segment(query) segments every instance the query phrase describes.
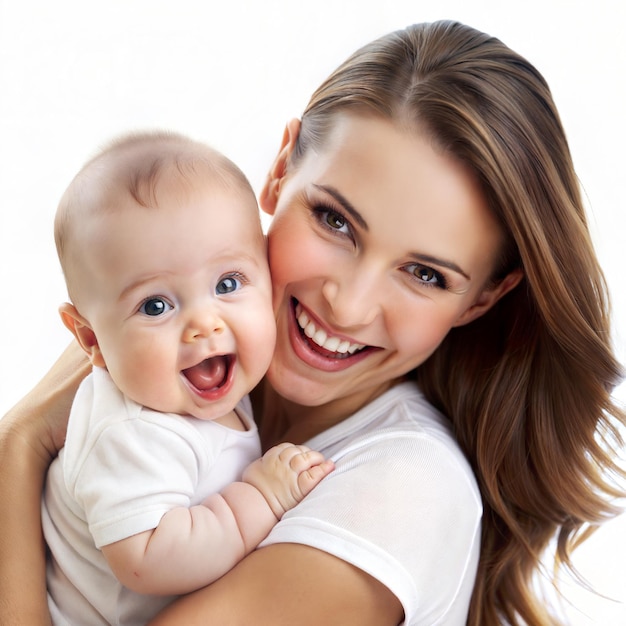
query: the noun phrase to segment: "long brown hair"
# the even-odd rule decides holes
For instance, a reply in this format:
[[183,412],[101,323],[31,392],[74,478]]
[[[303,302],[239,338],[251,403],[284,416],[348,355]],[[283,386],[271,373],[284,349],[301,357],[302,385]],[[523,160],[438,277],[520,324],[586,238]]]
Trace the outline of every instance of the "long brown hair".
[[556,540],[555,575],[560,566],[572,569],[571,552],[599,522],[618,512],[611,499],[621,495],[612,479],[621,473],[614,460],[621,442],[618,429],[626,417],[610,396],[622,373],[611,349],[607,288],[589,236],[579,187],[564,132],[546,81],[530,63],[494,38],[456,22],[417,24],[376,40],[356,52],[316,91],[303,115],[294,161],[324,140],[338,113],[346,110],[379,115],[427,131],[442,150],[467,164],[481,183],[487,202],[502,226],[506,241],[493,278],[496,282],[514,268],[523,268],[524,281],[483,317],[466,326],[453,329],[433,356],[417,370],[417,379],[428,399],[451,419],[457,439],[472,464],[482,491],[484,507],[481,556],[468,624],[554,624],[557,620],[538,593],[535,579],[550,542]]

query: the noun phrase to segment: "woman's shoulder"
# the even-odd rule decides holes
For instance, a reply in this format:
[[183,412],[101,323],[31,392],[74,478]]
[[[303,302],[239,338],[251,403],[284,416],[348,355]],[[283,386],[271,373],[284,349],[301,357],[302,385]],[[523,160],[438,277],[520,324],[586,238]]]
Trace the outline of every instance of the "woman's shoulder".
[[[466,614],[478,560],[482,506],[480,493],[472,471],[444,419],[424,398],[415,385],[402,383],[381,396],[361,411],[327,432],[326,445],[321,451],[334,460],[336,468],[298,506],[286,513],[264,543],[302,543],[330,553],[369,573],[388,587],[403,603],[408,623],[415,623],[416,616],[439,623],[443,615]],[[323,441],[318,435],[311,445]]]
[[352,466],[363,464],[363,471],[367,471],[376,460],[387,464],[391,458],[396,466],[403,465],[404,476],[409,479],[413,476],[422,481],[432,468],[441,470],[436,472],[440,479],[452,483],[463,477],[463,481],[480,501],[480,496],[472,470],[453,434],[449,421],[427,401],[415,383],[405,382],[395,386],[343,422],[307,443],[337,461],[350,457]]

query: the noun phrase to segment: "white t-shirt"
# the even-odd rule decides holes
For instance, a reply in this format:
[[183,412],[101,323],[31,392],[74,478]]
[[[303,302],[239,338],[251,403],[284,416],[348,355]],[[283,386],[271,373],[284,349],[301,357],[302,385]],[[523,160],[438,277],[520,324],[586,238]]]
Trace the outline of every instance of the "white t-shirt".
[[213,422],[148,410],[122,395],[105,370],[95,367],[93,373],[81,384],[72,409],[65,446],[50,467],[42,507],[44,534],[52,555],[48,565],[47,577],[50,610],[55,624],[143,624],[173,598],[134,594],[115,579],[99,548],[143,531],[155,528],[164,514],[174,507],[191,507],[240,478],[244,468],[262,453],[248,397],[242,400],[236,410],[249,430],[237,431]]
[[396,386],[351,417],[306,443],[335,461],[336,469],[297,506],[286,513],[260,546],[278,543],[296,543],[308,545],[330,553],[354,565],[380,581],[398,597],[404,608],[406,626],[465,625],[479,557],[480,543],[481,497],[473,472],[450,431],[449,424],[425,399],[415,384],[406,382]]

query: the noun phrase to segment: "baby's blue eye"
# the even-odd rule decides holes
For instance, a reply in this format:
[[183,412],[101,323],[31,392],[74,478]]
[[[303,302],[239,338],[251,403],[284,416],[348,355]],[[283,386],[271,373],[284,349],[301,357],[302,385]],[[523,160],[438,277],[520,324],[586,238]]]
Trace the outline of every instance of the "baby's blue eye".
[[216,286],[216,294],[222,295],[230,293],[237,290],[241,285],[240,281],[234,276],[230,275],[222,278],[219,280]]
[[144,301],[138,310],[142,313],[149,316],[158,316],[163,314],[173,308],[167,301],[162,298],[158,297],[153,297]]

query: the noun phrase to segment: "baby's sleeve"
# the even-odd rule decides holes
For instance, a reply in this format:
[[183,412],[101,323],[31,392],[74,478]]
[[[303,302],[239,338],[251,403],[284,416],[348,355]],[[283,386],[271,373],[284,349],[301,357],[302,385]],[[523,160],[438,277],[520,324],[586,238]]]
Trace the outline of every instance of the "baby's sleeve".
[[147,530],[155,528],[166,511],[178,506],[189,507],[198,481],[201,463],[194,447],[179,433],[158,423],[139,419],[118,421],[106,427],[90,443],[90,448],[81,455],[81,463],[66,476],[66,483],[71,495],[84,515],[97,548]]

